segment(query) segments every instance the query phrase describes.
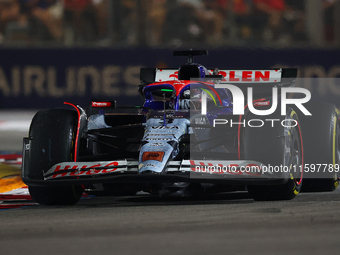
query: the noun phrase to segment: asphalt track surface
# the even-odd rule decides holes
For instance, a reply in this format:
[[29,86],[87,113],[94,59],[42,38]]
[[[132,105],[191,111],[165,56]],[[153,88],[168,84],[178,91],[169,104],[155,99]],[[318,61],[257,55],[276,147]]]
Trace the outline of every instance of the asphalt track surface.
[[[17,209],[0,210],[0,254],[75,254],[211,254],[339,254],[340,246],[340,189],[330,193],[301,193],[292,201],[255,202],[244,192],[228,193],[201,198],[163,198],[147,196],[142,194],[134,197],[93,197],[81,199],[75,206],[42,206],[33,204]],[[3,132],[0,132],[1,147],[5,141]],[[12,137],[16,137],[20,132],[13,132]]]

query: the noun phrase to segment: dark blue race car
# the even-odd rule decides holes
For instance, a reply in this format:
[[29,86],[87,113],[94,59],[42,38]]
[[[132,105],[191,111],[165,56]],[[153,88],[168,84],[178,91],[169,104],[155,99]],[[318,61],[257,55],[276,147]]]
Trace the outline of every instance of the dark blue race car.
[[207,55],[207,51],[177,51],[174,56],[188,56],[188,62],[176,69],[141,68],[139,91],[144,100],[144,106],[120,107],[113,100],[93,100],[87,110],[69,103],[65,103],[70,109],[55,109],[39,111],[32,120],[28,138],[24,138],[22,177],[35,201],[42,204],[74,204],[79,200],[84,190],[97,194],[124,195],[135,195],[139,190],[162,196],[174,196],[201,195],[205,193],[247,190],[255,200],[293,199],[302,189],[310,191],[332,191],[338,186],[339,156],[339,132],[338,111],[334,105],[309,102],[309,97],[301,97],[302,89],[292,89],[297,73],[297,69],[260,69],[256,70],[221,68],[207,68],[193,61],[194,55]]

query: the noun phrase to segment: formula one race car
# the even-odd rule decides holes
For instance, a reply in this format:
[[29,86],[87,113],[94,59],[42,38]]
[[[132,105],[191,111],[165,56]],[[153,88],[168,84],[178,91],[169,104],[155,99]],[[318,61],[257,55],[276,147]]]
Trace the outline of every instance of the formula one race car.
[[[28,137],[24,138],[22,176],[23,180],[28,186],[32,199],[41,204],[74,204],[81,198],[83,191],[115,195],[133,195],[140,191],[162,196],[181,196],[240,190],[247,190],[255,200],[293,199],[300,191],[304,180],[306,190],[332,191],[338,186],[339,138],[338,112],[334,105],[310,103],[308,93],[303,97],[294,97],[293,92],[306,92],[301,88],[292,88],[297,75],[297,69],[240,70],[221,68],[207,68],[193,61],[194,55],[207,55],[208,51],[176,51],[174,56],[188,56],[188,62],[177,69],[141,68],[139,91],[144,100],[144,106],[118,107],[116,101],[94,100],[85,112],[80,106],[66,103],[71,109],[55,109],[39,111],[32,120]],[[311,170],[320,164],[327,170],[312,176]]]

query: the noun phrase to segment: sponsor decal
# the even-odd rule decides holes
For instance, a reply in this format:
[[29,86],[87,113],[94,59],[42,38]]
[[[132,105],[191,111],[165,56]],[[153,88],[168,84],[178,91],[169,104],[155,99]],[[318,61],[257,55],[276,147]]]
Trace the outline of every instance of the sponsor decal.
[[174,139],[170,138],[147,138],[144,140],[149,141],[171,141]]
[[195,118],[194,122],[195,120],[195,124],[203,124],[201,125],[207,124],[207,121],[205,117],[197,117],[199,118]]
[[176,134],[167,133],[165,134],[157,134],[151,133],[153,134],[147,134],[145,138],[143,138],[147,140],[150,138],[148,138],[149,136],[154,137],[161,137],[168,136],[172,136],[172,138],[176,139]]
[[[182,85],[186,85],[186,83],[185,82],[177,81],[172,84],[174,85],[177,86],[175,85],[181,86]],[[178,76],[177,77],[178,79]],[[170,78],[171,78],[171,77],[170,76]]]
[[51,178],[53,179],[55,178],[59,178],[69,176],[87,176],[94,175],[111,173],[117,170],[120,163],[116,162],[111,162],[111,163],[104,165],[103,165],[99,163],[95,165],[89,166],[82,164],[76,165],[78,164],[72,165],[58,164],[52,168],[54,174],[53,174]]
[[147,164],[143,167],[149,167],[156,168],[156,166],[152,164]]
[[[184,118],[184,116],[171,114],[166,114],[166,116],[165,114],[166,118],[170,118],[175,119]],[[151,117],[156,118],[163,119],[164,117],[164,115],[154,115]]]
[[162,133],[160,134],[156,133],[158,134],[153,133],[151,134],[146,135],[149,136],[174,136],[177,134],[169,133]]
[[[282,69],[278,69],[274,70],[219,70],[218,75],[224,76],[222,81],[226,82],[239,83],[275,83],[281,81]],[[155,81],[158,82],[170,80],[178,80],[178,70],[174,69],[156,69],[156,74]],[[214,70],[209,70],[208,73],[210,75],[214,74]],[[181,84],[183,83],[178,83]]]
[[92,107],[96,108],[97,107],[111,107],[112,105],[112,103],[110,102],[92,102]]
[[153,143],[148,146],[160,147],[158,146],[164,146],[164,144],[162,143]]
[[234,70],[226,71],[220,70],[222,71],[219,71],[218,75],[222,75],[224,77],[222,81],[231,82],[235,83],[236,82],[278,82],[281,78],[281,70],[259,70],[255,71],[249,70]]
[[160,161],[160,162],[162,161],[164,156],[164,152],[158,151],[153,151],[151,152],[144,152],[142,156],[142,161],[153,160]]
[[154,129],[163,130],[179,129],[179,127],[177,126],[153,126],[150,128]]
[[253,105],[256,106],[269,106],[270,105],[270,101],[264,101],[262,102],[254,102]]

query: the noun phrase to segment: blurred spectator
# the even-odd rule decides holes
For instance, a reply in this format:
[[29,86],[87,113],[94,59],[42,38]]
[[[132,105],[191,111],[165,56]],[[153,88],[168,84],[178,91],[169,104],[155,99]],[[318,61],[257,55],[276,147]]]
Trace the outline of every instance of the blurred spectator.
[[162,41],[164,27],[164,23],[167,16],[167,7],[166,9],[167,0],[149,0],[148,3],[147,10],[148,8],[147,15],[148,21],[150,29],[150,34],[151,34],[150,38],[151,40],[150,41],[151,45],[160,45]]
[[202,31],[201,23],[197,13],[199,9],[204,8],[203,2],[200,0],[178,0],[176,1],[168,1],[167,4],[168,11],[164,29],[163,40],[167,46],[171,45],[172,46],[178,47],[184,44],[188,44],[192,45],[196,43],[204,41],[204,37]]
[[226,9],[225,1],[217,1],[203,0],[203,5],[197,9],[197,14],[201,22],[202,28],[203,28],[203,32],[206,38],[208,43],[215,44],[219,45],[219,44],[223,43],[223,31],[225,15],[225,7]]
[[[197,23],[196,34],[201,33],[203,37],[208,43],[215,44],[220,44],[223,39],[223,33],[222,35],[224,18],[223,15],[223,6],[220,1],[202,0],[177,0],[180,7],[188,11],[188,15],[191,15],[191,19]],[[191,30],[193,34],[195,32],[194,26],[192,26]]]
[[0,0],[0,42],[2,42],[7,33],[8,36],[8,28],[14,24],[14,25],[19,27],[23,27],[23,28],[27,26],[27,19],[21,14],[20,7],[20,3],[16,0]]
[[[278,45],[282,46],[294,42],[309,43],[305,27],[312,22],[306,19],[306,1],[300,0],[0,0],[0,41],[5,43],[15,41],[36,42],[50,40],[56,42],[62,42],[67,45],[77,45],[92,42],[101,45],[108,45],[119,42],[125,45],[144,46],[146,40],[150,46],[201,47],[201,45],[222,46],[226,39],[232,43],[243,43],[260,44],[268,42],[274,46]],[[324,20],[324,29],[326,44],[334,43],[336,15],[334,7],[340,0],[319,0],[323,2]]]
[[324,16],[324,21],[325,37],[326,41],[330,42],[334,41],[335,37],[334,24],[334,6],[337,1],[338,0],[323,0]]
[[0,32],[3,33],[4,33],[7,23],[13,21],[17,21],[19,17],[20,13],[20,6],[17,0],[0,0]]
[[306,30],[305,9],[305,5],[303,1],[289,0],[285,0],[286,2],[286,9],[284,14],[284,18],[286,25],[286,30],[289,35],[290,36],[292,41],[297,42],[302,42],[307,40]]
[[98,38],[102,38],[107,35],[108,25],[107,27],[108,22],[109,10],[109,0],[92,0],[92,4],[94,8],[95,12],[96,24],[97,28],[96,29],[96,34]]
[[250,40],[252,37],[252,28],[251,30],[252,24],[252,0],[219,0],[220,4],[224,4],[228,10],[227,16],[228,16],[227,22],[229,23],[228,26],[230,30],[232,29],[236,30],[236,36],[238,39],[245,40]]
[[[52,39],[57,41],[61,41],[63,37],[63,26],[62,22],[63,14],[63,9],[62,0],[20,0],[21,4],[21,10],[24,15],[26,15],[32,24],[31,30],[33,35],[38,37],[37,39],[45,40],[48,39]],[[47,28],[46,34],[42,26],[42,25]]]
[[254,6],[253,24],[254,34],[254,38],[260,41],[264,39],[267,41],[277,41],[283,34],[284,28],[283,19],[283,15],[285,8],[285,4],[284,0],[274,0],[276,1],[268,0],[253,0]]
[[[108,0],[64,0],[64,6],[65,22],[67,29],[72,29],[71,34],[68,30],[67,36],[72,36],[73,32],[76,42],[82,42],[80,41],[90,42],[102,38],[107,35],[107,27],[109,6],[107,5],[109,4]],[[65,38],[66,41],[70,40],[69,38]]]
[[70,41],[74,40],[78,42],[83,41],[90,41],[94,39],[94,23],[95,17],[93,9],[91,9],[91,5],[92,1],[90,0],[64,0],[64,10],[65,24],[67,28],[67,32],[65,40]]
[[173,45],[179,46],[184,43],[188,44],[203,43],[207,42],[216,45],[223,43],[223,33],[224,19],[222,6],[219,1],[197,0],[177,0],[175,5],[168,9],[167,19],[165,24],[169,24],[165,34],[165,41],[171,41]]
[[118,37],[120,40],[129,45],[133,45],[137,44],[138,33],[137,32],[138,27],[137,24],[138,15],[137,4],[136,0],[121,0],[118,16],[120,20],[119,25],[120,25]]

